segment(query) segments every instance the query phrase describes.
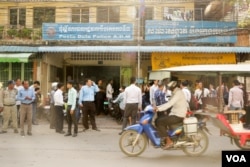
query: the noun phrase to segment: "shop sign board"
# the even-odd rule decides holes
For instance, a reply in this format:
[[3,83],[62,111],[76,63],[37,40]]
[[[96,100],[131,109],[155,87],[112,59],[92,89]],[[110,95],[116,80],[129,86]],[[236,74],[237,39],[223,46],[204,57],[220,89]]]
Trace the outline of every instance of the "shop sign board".
[[156,70],[166,68],[178,66],[192,65],[209,64],[236,64],[236,57],[234,53],[160,53],[156,52],[158,53],[152,53],[151,58],[152,66],[152,70]]
[[133,40],[133,25],[129,23],[43,23],[42,30],[42,36],[43,40],[107,40],[118,41]]
[[155,20],[146,20],[145,31],[145,40],[166,40],[180,42],[186,42],[219,43],[235,43],[237,40],[236,32],[237,26],[237,22],[233,22],[199,21],[173,21],[163,20],[159,21]]

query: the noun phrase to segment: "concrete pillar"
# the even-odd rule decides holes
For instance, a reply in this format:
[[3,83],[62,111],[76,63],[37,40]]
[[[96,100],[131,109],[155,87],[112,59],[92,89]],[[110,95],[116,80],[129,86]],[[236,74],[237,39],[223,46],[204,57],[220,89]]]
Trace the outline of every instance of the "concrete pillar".
[[96,23],[97,10],[96,7],[90,7],[89,10],[89,23]]
[[33,28],[33,8],[29,6],[26,8],[26,27],[29,28]]

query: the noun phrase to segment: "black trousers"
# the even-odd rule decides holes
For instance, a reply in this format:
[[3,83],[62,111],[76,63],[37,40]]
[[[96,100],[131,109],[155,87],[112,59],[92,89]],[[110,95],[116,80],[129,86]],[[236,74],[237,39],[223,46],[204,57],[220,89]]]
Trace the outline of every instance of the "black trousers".
[[50,128],[55,128],[56,117],[55,113],[56,115],[55,111],[55,107],[53,103],[51,103],[50,106]]
[[72,105],[68,105],[67,108],[67,114],[68,128],[68,133],[71,134],[72,126],[73,123],[74,125],[74,133],[77,134],[78,132],[78,125],[77,120],[75,114],[75,109],[73,114],[70,113],[70,112]]
[[95,99],[96,109],[97,115],[102,114],[100,113],[104,113],[104,97],[103,92],[98,92],[96,95],[96,99],[95,97],[96,101]]
[[59,132],[63,131],[63,120],[64,116],[63,111],[63,106],[55,106],[55,111],[56,115],[55,113],[56,119],[55,127],[56,131],[57,132]]
[[178,117],[174,115],[166,116],[168,115],[160,117],[157,121],[157,127],[160,137],[166,137],[168,136],[167,131],[170,127],[171,125],[179,123],[183,121],[183,118]]
[[92,129],[96,129],[97,128],[95,120],[95,111],[96,113],[95,103],[93,102],[82,102],[83,106],[82,108],[83,116],[82,120],[84,128],[87,129],[89,129],[88,119],[90,119],[90,122],[92,126]]

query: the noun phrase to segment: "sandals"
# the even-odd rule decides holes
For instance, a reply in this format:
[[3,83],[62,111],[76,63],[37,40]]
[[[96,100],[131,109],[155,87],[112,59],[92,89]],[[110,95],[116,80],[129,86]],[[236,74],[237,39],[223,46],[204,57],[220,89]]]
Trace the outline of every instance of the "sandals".
[[163,150],[166,150],[171,148],[172,146],[173,148],[174,143],[169,143],[171,144],[167,144],[164,148],[163,146]]

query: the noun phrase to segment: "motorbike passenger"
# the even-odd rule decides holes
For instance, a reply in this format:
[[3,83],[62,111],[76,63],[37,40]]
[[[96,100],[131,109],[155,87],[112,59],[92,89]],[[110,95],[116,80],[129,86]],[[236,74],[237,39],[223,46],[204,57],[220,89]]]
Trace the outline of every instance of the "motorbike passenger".
[[[158,83],[158,87],[155,92],[154,94],[155,100],[156,107],[157,106],[161,105],[167,102],[165,98],[166,94],[167,93],[163,90],[164,88],[164,83],[160,81]],[[159,112],[157,113],[157,117],[153,123],[155,123],[156,127],[157,125],[157,120],[159,120],[159,118],[167,114],[167,112],[165,111],[163,112]]]
[[171,108],[171,113],[170,111],[169,115],[166,115],[158,119],[157,124],[157,128],[162,141],[166,141],[166,144],[163,149],[167,149],[173,146],[173,142],[170,138],[167,133],[167,131],[170,127],[170,126],[184,121],[182,120],[185,118],[188,106],[185,96],[182,90],[177,86],[177,82],[175,81],[171,81],[168,85],[169,88],[172,92],[172,96],[168,102],[162,105],[156,107],[155,111],[157,112],[161,112],[165,111],[170,108]]

